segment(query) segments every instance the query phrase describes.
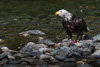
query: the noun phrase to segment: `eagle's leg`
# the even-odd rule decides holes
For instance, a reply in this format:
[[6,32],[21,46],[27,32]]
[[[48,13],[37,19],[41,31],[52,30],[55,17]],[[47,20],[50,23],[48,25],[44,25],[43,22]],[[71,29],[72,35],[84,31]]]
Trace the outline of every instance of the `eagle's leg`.
[[69,41],[72,42],[72,33],[68,32],[67,31],[67,36]]
[[77,42],[78,44],[81,39],[82,41],[82,38],[83,32],[78,32],[77,35]]

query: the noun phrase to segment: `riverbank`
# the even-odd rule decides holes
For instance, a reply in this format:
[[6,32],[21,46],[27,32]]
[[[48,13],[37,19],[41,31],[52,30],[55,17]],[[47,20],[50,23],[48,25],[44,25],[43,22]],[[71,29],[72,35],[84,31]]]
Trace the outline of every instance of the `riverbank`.
[[[0,53],[1,51],[0,56],[0,65],[4,67],[33,67],[33,66],[36,67],[67,67],[65,66],[70,67],[96,67],[92,64],[94,61],[94,65],[95,63],[99,65],[98,62],[99,64],[100,56],[100,34],[98,35],[97,35],[93,37],[85,35],[83,37],[83,41],[82,39],[79,43],[75,43],[75,41],[71,43],[69,41],[67,38],[62,40],[62,41],[58,43],[54,43],[53,41],[46,39],[42,37],[38,37],[40,38],[38,42],[37,43],[31,42],[29,42],[25,44],[23,44],[18,47],[18,51],[12,50],[5,46],[0,46]],[[33,34],[38,35],[45,35],[45,33],[41,31],[37,30],[29,30],[31,31],[27,31],[19,33],[19,37],[20,36],[26,37]]]

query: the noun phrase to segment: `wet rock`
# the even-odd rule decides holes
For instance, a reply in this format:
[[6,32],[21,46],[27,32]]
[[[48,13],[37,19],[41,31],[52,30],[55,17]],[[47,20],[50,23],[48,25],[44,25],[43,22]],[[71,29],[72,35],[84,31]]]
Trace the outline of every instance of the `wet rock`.
[[46,64],[40,64],[42,65],[38,65],[35,67],[50,67]]
[[69,58],[80,57],[81,55],[81,54],[77,52],[73,52],[68,55]]
[[69,47],[71,43],[70,42],[68,39],[63,39],[65,40],[62,40],[61,46],[65,46]]
[[64,46],[60,48],[60,50],[69,51],[70,51],[70,48],[65,46]]
[[72,51],[78,51],[79,47],[75,45],[73,46],[71,46],[70,49]]
[[30,30],[28,31],[27,31],[19,33],[19,35],[26,35],[24,36],[31,34],[40,35],[42,35],[40,36],[45,35],[45,33],[39,30]]
[[43,60],[48,60],[53,59],[53,57],[48,55],[40,55],[40,59]]
[[62,50],[58,52],[58,54],[63,55],[68,55],[71,51],[72,50],[68,47],[64,46],[59,49]]
[[30,35],[27,33],[20,33],[19,36],[25,36],[25,37]]
[[56,48],[60,48],[61,47],[61,43],[57,43],[54,45]]
[[52,51],[50,53],[51,56],[55,56],[59,50],[60,49],[52,49]]
[[67,39],[63,39],[62,42],[68,42],[70,41],[66,38]]
[[40,54],[39,52],[28,52],[30,53],[26,53],[26,57],[33,57],[38,58]]
[[54,65],[49,65],[49,67],[60,67],[62,66]]
[[35,59],[31,57],[26,57],[28,58],[22,58],[21,61],[24,62],[28,62],[26,63],[30,64],[34,63]]
[[95,45],[95,49],[98,50],[100,50],[100,45]]
[[76,64],[84,64],[84,62],[82,61],[77,61]]
[[41,60],[37,59],[35,59],[32,57],[28,57],[26,58],[22,58],[21,61],[23,62],[27,62],[29,64],[36,65],[40,64],[44,64],[45,62]]
[[91,55],[99,55],[100,57],[100,50],[98,50],[96,51]]
[[84,45],[83,43],[75,43],[76,46],[80,47]]
[[62,67],[76,67],[76,63],[74,62],[67,62],[65,63],[59,63],[59,66]]
[[21,62],[21,60],[17,59],[10,59],[7,61],[11,64],[20,64]]
[[8,56],[3,54],[0,54],[0,60],[5,59],[3,58],[8,58]]
[[22,62],[21,65],[28,65],[28,63],[26,62]]
[[56,44],[50,40],[43,40],[45,39],[41,40],[37,43],[48,45],[46,46],[54,46]]
[[55,59],[53,59],[52,58],[51,63],[58,63],[59,61]]
[[93,39],[95,42],[100,42],[100,34],[96,35],[93,37]]
[[3,52],[10,51],[12,50],[8,49],[8,47],[3,47],[1,49]]
[[76,59],[72,58],[67,58],[63,61],[66,62],[76,62]]
[[45,51],[50,49],[47,48],[40,48],[39,51],[42,52],[47,52]]
[[83,35],[82,38],[82,40],[93,40],[93,37],[88,35]]
[[4,40],[2,39],[0,39],[0,43],[4,42]]
[[94,40],[82,40],[78,43],[89,44],[93,44],[94,42]]
[[20,52],[32,52],[35,47],[36,44],[32,42],[27,43],[23,48],[22,48]]
[[20,52],[28,52],[37,51],[35,50],[39,51],[37,50],[41,48],[46,48],[47,46],[43,44],[36,44],[32,42],[27,43],[23,48],[22,48]]
[[85,64],[78,64],[77,67],[93,67],[93,66],[87,63],[83,63]]
[[64,61],[66,58],[66,56],[64,55],[56,55],[55,58],[60,61]]
[[8,60],[9,59],[5,58],[1,60],[3,61],[0,62],[0,64],[8,64]]
[[[16,65],[11,64],[7,65],[2,66],[4,67],[23,67],[22,65]],[[25,65],[24,67],[27,67]]]
[[1,51],[6,53],[9,52],[7,53],[12,53],[13,54],[18,52],[14,50],[11,50],[7,47],[3,47],[2,46]]

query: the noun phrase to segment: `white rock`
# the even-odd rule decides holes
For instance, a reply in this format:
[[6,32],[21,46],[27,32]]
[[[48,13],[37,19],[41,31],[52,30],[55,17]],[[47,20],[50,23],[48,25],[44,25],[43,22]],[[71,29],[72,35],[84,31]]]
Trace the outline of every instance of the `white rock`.
[[100,57],[100,50],[98,50],[96,51],[91,55],[99,55]]

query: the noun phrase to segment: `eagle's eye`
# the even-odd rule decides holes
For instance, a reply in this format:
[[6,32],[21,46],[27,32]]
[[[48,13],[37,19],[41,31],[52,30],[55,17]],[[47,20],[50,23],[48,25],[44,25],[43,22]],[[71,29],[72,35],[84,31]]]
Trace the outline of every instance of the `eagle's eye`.
[[63,12],[61,11],[60,11],[61,13]]

